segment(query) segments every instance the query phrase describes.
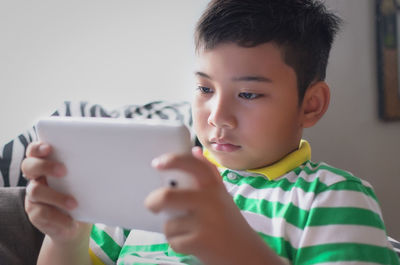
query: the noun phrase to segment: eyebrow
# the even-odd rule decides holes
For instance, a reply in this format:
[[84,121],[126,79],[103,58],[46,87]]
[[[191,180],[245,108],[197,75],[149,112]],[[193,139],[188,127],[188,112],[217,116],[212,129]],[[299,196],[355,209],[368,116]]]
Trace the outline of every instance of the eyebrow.
[[[271,83],[272,81],[272,80],[266,77],[260,76],[241,76],[239,77],[234,77],[233,76],[232,81],[239,82],[243,81],[248,82],[266,82]],[[195,72],[195,75],[198,76],[212,80],[212,78],[208,75],[202,72]]]

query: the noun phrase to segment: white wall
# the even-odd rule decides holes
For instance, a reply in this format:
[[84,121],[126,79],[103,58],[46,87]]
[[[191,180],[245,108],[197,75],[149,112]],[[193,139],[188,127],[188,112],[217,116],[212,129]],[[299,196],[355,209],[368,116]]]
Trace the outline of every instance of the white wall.
[[[206,5],[207,0],[148,0],[144,1],[124,0],[113,1],[101,0],[72,1],[52,0],[0,0],[0,143],[4,142],[30,126],[37,117],[50,114],[63,100],[85,100],[111,107],[132,103],[142,103],[156,99],[178,100],[190,98],[191,91],[194,87],[192,82],[193,46],[192,36],[195,22]],[[371,182],[374,186],[382,205],[384,216],[390,234],[400,239],[400,211],[398,206],[400,183],[400,123],[386,123],[379,120],[377,113],[376,50],[374,27],[374,0],[327,0],[327,5],[336,10],[345,18],[345,23],[332,51],[328,72],[328,80],[332,89],[332,102],[326,117],[314,128],[305,132],[312,145],[314,160],[323,160],[335,166],[346,169]]]
[[207,0],[148,0],[144,1],[134,0],[35,0],[0,0],[0,143],[7,141],[25,129],[30,127],[35,119],[43,115],[48,115],[65,100],[86,100],[109,107],[121,106],[126,104],[143,103],[156,99],[177,100],[187,100],[195,88],[193,80],[193,33],[194,25],[207,4]]
[[383,210],[384,217],[389,233],[399,239],[400,235],[400,210],[398,204],[400,200],[400,122],[383,122],[378,118],[376,50],[375,25],[375,12],[373,0],[326,0],[327,5],[338,12],[344,19],[343,28],[335,43],[328,68],[327,80],[331,87],[332,98],[330,108],[327,114],[317,126],[306,131],[306,138],[310,139],[314,160],[323,160],[337,167],[343,168],[370,182],[374,187]]

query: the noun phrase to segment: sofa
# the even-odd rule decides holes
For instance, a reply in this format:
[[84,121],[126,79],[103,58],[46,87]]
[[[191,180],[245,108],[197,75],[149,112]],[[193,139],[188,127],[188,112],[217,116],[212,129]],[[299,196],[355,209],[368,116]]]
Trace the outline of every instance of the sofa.
[[30,265],[36,264],[37,257],[41,246],[44,235],[34,227],[31,224],[24,210],[25,187],[1,187],[0,190],[0,265]]
[[[32,128],[21,134],[11,141],[0,148],[0,265],[22,265],[36,264],[37,257],[44,237],[42,233],[32,226],[24,210],[24,205],[25,187],[27,183],[20,170],[21,163],[25,156],[25,152],[26,148],[30,142],[37,140],[36,131],[35,127]],[[138,118],[169,119],[180,120],[190,128],[192,125],[190,104],[186,102],[179,102],[173,103],[167,102],[157,101],[142,105],[127,105],[119,109],[107,110],[100,105],[86,102],[64,102],[61,107],[52,114],[58,116],[83,116],[98,117],[121,118]],[[400,258],[400,243],[389,237],[389,239]],[[192,139],[198,146],[198,142],[192,132]]]

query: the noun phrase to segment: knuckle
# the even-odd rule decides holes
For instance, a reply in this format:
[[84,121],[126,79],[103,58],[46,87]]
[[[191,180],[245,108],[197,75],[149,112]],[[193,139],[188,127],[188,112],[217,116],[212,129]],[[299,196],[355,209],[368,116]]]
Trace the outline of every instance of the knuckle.
[[191,253],[193,248],[191,242],[190,242],[186,240],[182,240],[178,238],[170,241],[170,245],[173,250],[179,253],[185,254],[187,253]]
[[36,181],[31,181],[28,185],[26,191],[28,199],[32,200],[30,201],[35,201],[38,196],[40,196],[41,192],[41,184]]
[[185,244],[181,244],[183,243],[179,240],[171,240],[170,243],[171,248],[176,252],[181,253],[185,253]]
[[27,158],[23,160],[21,164],[21,171],[22,171],[24,175],[28,175],[27,174],[29,170],[28,169]]
[[25,176],[29,179],[32,179],[40,176],[45,175],[53,170],[55,166],[53,161],[46,160],[32,157],[28,157],[23,160],[21,164],[21,170],[24,175]]
[[28,216],[32,213],[35,207],[34,208],[33,202],[32,204],[26,196],[25,200],[25,204],[24,206],[25,210],[28,214]]
[[26,150],[26,156],[29,157],[34,156],[35,152],[35,151],[38,147],[39,146],[39,142],[33,142],[29,144]]

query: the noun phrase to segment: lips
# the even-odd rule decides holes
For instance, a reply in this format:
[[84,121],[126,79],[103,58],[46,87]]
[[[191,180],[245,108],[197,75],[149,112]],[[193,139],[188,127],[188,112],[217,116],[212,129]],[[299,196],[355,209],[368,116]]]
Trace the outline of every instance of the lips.
[[240,146],[233,144],[223,139],[212,139],[211,138],[210,143],[212,147],[215,151],[226,152],[232,152],[236,151],[241,148]]

